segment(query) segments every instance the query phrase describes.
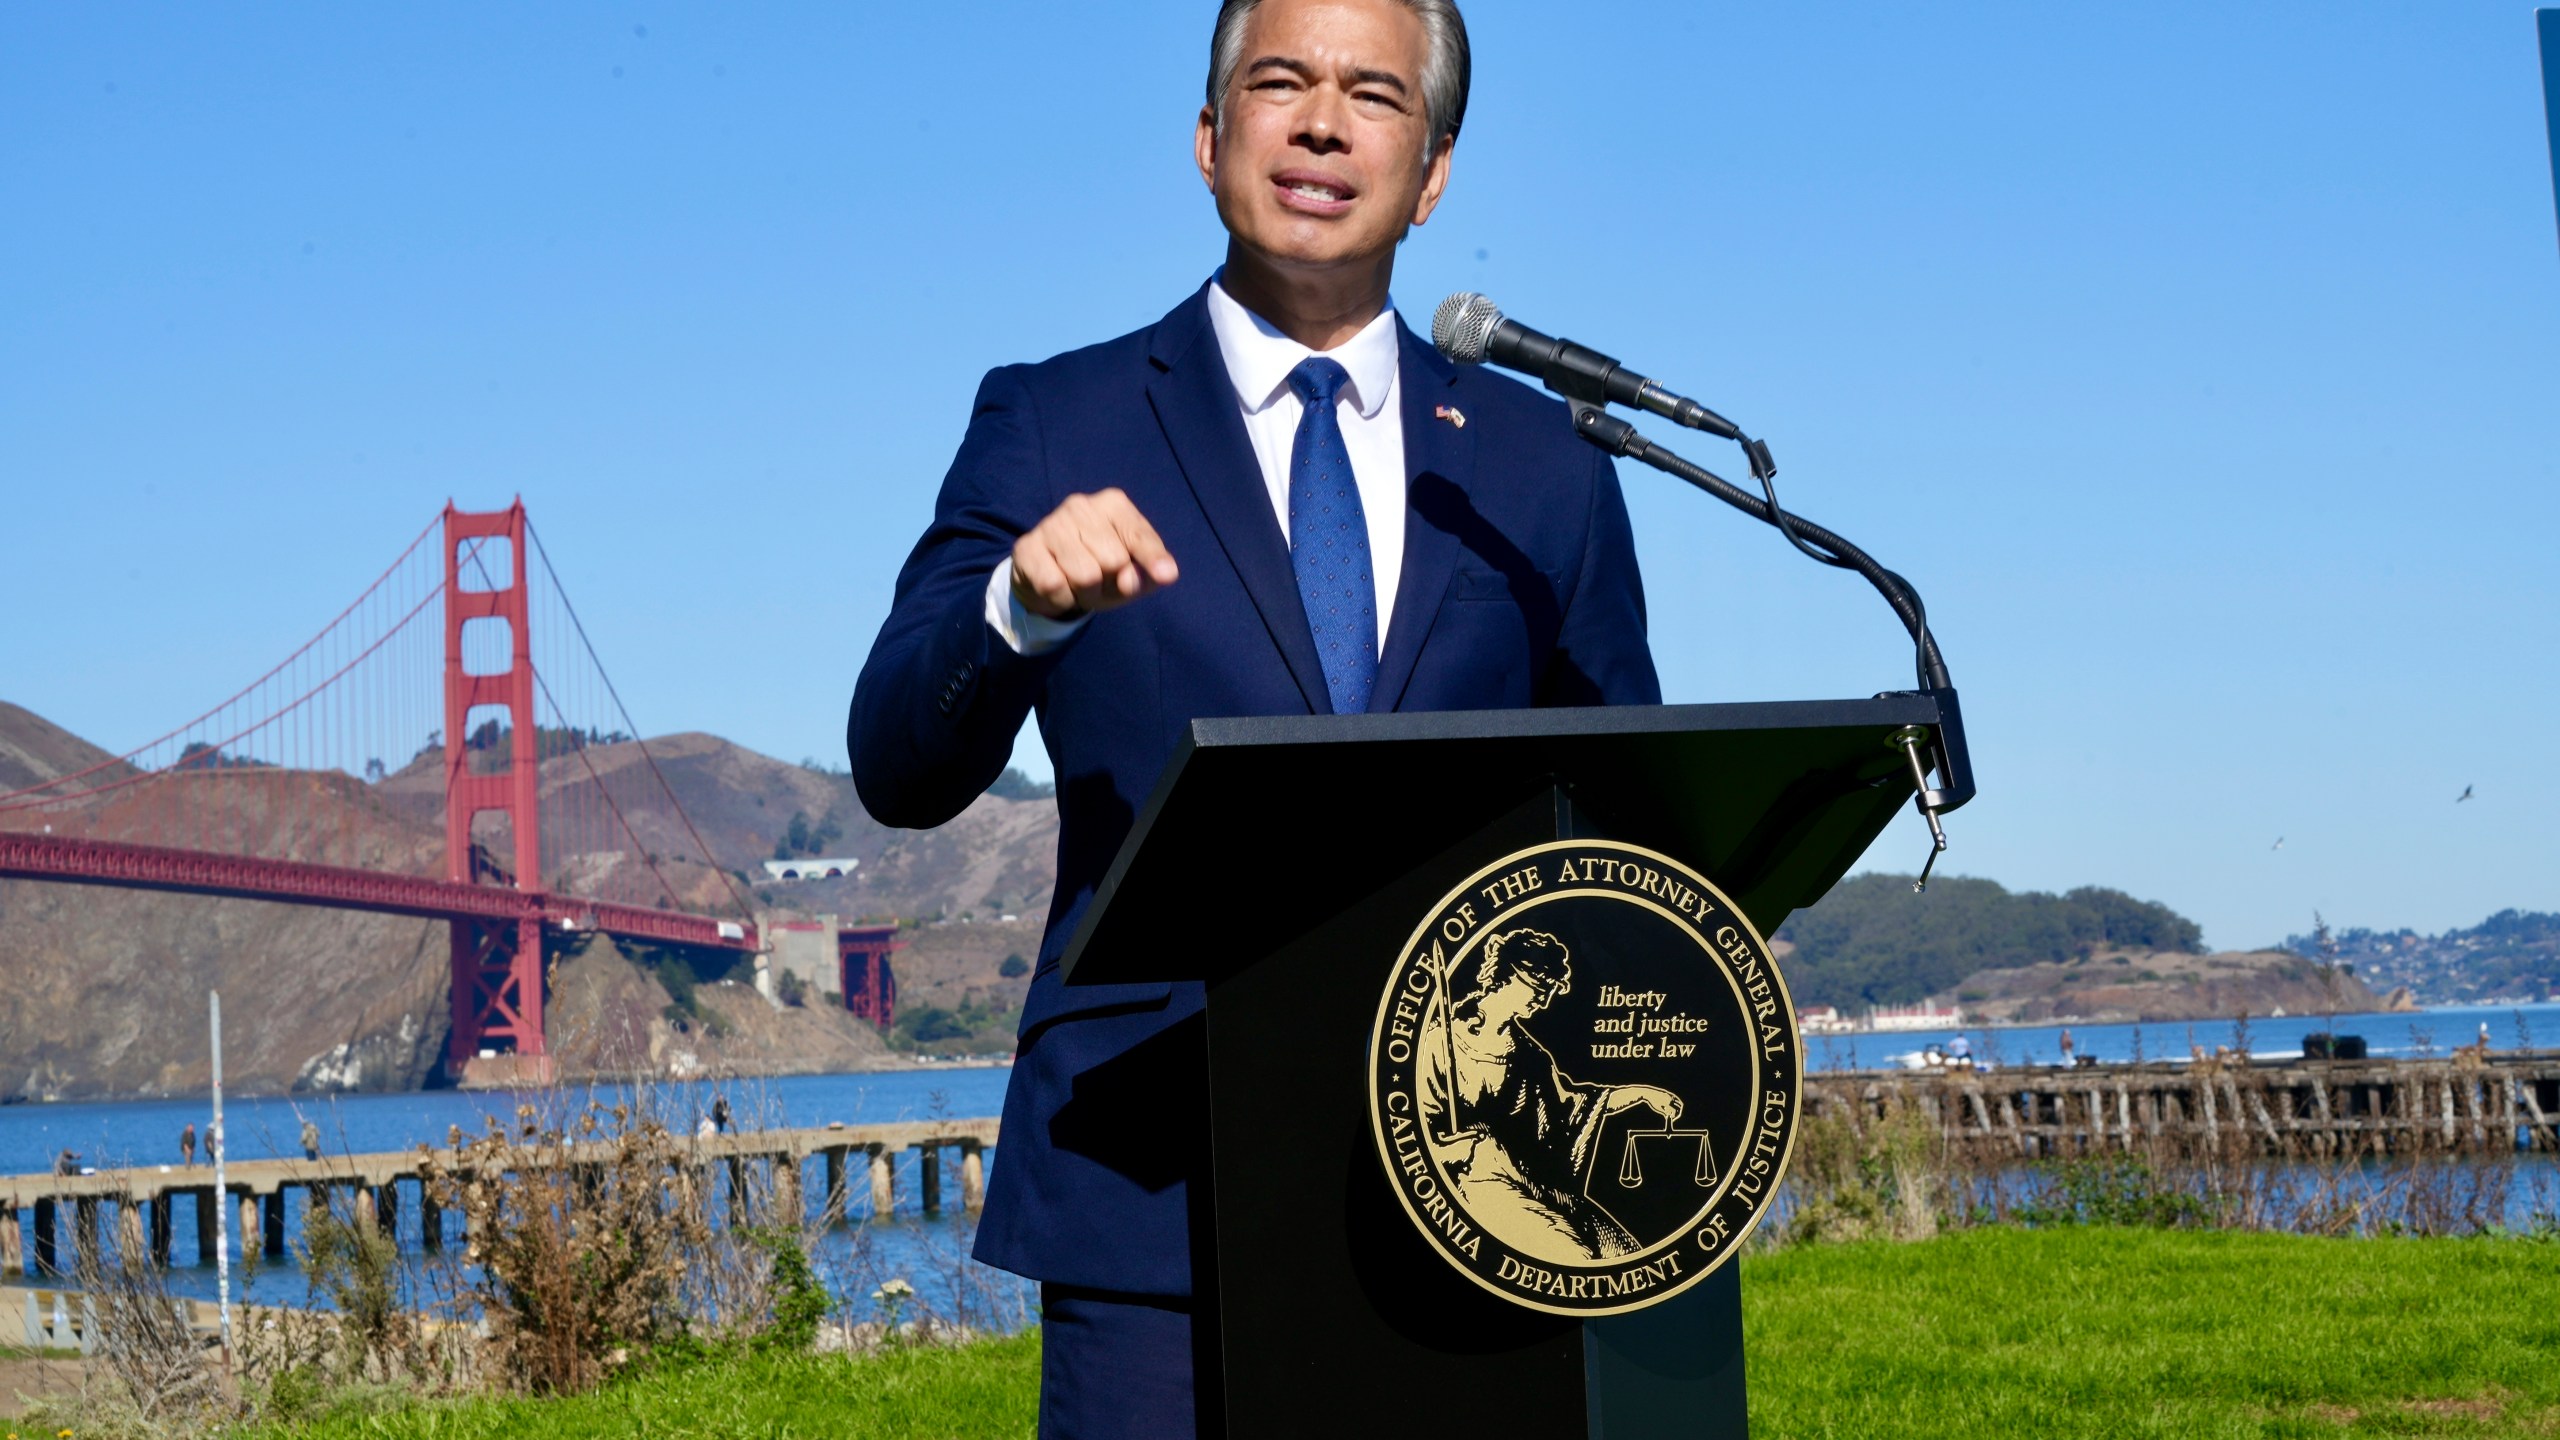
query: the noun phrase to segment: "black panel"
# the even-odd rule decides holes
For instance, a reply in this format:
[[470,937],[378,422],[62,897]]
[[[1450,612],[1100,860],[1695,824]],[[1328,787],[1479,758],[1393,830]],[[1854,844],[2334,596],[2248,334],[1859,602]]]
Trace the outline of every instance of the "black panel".
[[[1200,720],[1167,768],[1064,956],[1069,983],[1198,979],[1259,959],[1550,786],[1560,785],[1619,838],[1675,855],[1715,880],[1765,934],[1832,886],[1912,795],[1906,762],[1887,740],[1902,725],[1935,723],[1935,707],[1923,696],[1857,701]],[[1225,909],[1224,923],[1203,931],[1198,917],[1211,896]]]

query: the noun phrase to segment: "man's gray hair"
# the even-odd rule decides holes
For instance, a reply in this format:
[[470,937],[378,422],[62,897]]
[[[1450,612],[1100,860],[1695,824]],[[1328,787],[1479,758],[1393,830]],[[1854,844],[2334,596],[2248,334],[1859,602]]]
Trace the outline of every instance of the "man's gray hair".
[[[1470,82],[1471,58],[1465,24],[1454,0],[1395,0],[1420,19],[1427,36],[1427,51],[1421,83],[1426,124],[1426,158],[1454,140],[1463,120]],[[1213,33],[1211,61],[1207,85],[1207,102],[1216,125],[1223,127],[1225,101],[1234,75],[1242,60],[1246,23],[1262,0],[1223,0]]]

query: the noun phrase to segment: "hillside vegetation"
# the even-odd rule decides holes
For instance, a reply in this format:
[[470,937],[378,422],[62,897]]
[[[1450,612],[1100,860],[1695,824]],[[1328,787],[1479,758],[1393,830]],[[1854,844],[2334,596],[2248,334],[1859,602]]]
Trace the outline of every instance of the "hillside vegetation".
[[1796,1002],[1848,1006],[1906,1004],[1950,992],[1977,971],[2020,968],[2092,955],[2102,950],[2196,952],[2201,950],[2201,927],[2166,906],[2101,887],[2084,887],[2062,894],[2010,891],[1990,880],[1960,877],[1935,878],[1926,892],[1915,894],[1908,875],[1864,874],[1841,881],[1819,904],[1790,918],[1776,937],[1792,946],[1784,966]]
[[[2474,926],[2426,936],[2413,930],[2377,931],[2360,927],[2337,932],[2332,938],[2336,956],[2379,983],[2404,985],[2433,1002],[2532,1001],[2560,994],[2560,914],[2508,909]],[[2316,934],[2288,937],[2284,948],[2309,958],[2324,953]]]

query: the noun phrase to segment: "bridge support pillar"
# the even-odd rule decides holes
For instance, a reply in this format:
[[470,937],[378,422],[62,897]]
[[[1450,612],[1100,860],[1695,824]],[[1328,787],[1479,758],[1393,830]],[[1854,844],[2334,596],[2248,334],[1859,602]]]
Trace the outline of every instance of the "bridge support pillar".
[[153,1196],[149,1202],[149,1216],[150,1246],[153,1264],[166,1269],[170,1263],[174,1225],[174,1201],[170,1193],[165,1191]]
[[984,1176],[982,1147],[973,1141],[963,1144],[961,1163],[961,1193],[964,1212],[973,1215],[982,1211],[984,1202]]
[[937,1143],[918,1146],[920,1183],[920,1199],[923,1212],[928,1215],[938,1215],[942,1208],[941,1163],[941,1148]]
[[17,1207],[14,1202],[0,1201],[0,1276],[19,1276],[25,1273],[23,1248],[24,1239]]
[[271,1259],[281,1259],[286,1252],[286,1192],[282,1186],[275,1190],[259,1197],[262,1241],[262,1254]]
[[212,1189],[200,1189],[192,1192],[196,1237],[196,1264],[203,1266],[216,1263],[222,1239],[219,1225],[222,1196]]
[[832,1228],[843,1223],[846,1209],[846,1147],[837,1146],[824,1149],[824,1196],[822,1208],[821,1225]]
[[892,1153],[884,1147],[875,1146],[868,1151],[871,1200],[871,1219],[887,1220],[894,1211],[894,1162]]
[[58,1203],[53,1197],[39,1197],[35,1203],[33,1225],[35,1272],[41,1278],[61,1275],[58,1248]]

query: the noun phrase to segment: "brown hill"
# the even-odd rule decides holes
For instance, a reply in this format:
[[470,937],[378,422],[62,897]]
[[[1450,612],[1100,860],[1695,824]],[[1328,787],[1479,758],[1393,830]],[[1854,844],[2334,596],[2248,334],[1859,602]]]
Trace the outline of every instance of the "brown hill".
[[2189,952],[2104,950],[2070,961],[1977,971],[1962,982],[1955,998],[1968,1013],[1994,1022],[2227,1020],[2236,1015],[2359,1013],[2383,1008],[2383,1002],[2356,976],[2337,974],[2291,952]]
[[[753,892],[757,905],[785,914],[891,918],[1046,912],[1053,888],[1057,821],[1054,802],[985,796],[947,825],[926,832],[881,827],[863,810],[848,774],[784,762],[704,733],[686,732],[635,743],[597,744],[541,762],[542,849],[551,889],[648,905],[664,894],[625,838],[626,829],[689,906],[725,909],[733,885]],[[432,748],[378,786],[390,806],[440,826],[443,750]],[[797,853],[859,860],[852,874],[832,881],[772,881],[761,867],[791,833],[795,817],[809,845]]]
[[132,775],[134,769],[99,747],[14,704],[0,700],[0,794],[100,766],[102,779]]
[[[55,1099],[192,1091],[205,1084],[204,993],[225,994],[228,1082],[243,1090],[416,1088],[434,1073],[447,1030],[447,943],[442,923],[246,901],[27,882],[0,882],[0,1096]],[[1051,889],[1056,820],[1052,803],[986,798],[937,832],[888,831],[863,813],[846,776],[777,761],[703,734],[649,741],[663,787],[635,744],[599,745],[542,762],[546,881],[569,892],[654,904],[665,893],[643,860],[593,847],[598,830],[568,824],[609,794],[684,904],[724,909],[734,890],[749,890],[761,918],[826,912],[891,917],[1041,912]],[[245,768],[174,777],[41,818],[60,833],[236,849],[251,835],[282,838],[265,849],[283,858],[434,874],[442,870],[441,751],[431,750],[379,784],[330,773]],[[882,1064],[878,1040],[846,1016],[771,1010],[747,988],[706,983],[697,995],[724,1035],[686,1035],[662,1016],[669,999],[654,978],[606,946],[603,957],[562,957],[553,973],[551,1040],[574,1073],[619,1073],[687,1051],[705,1073],[784,1073]],[[0,768],[28,784],[96,764],[106,753],[15,706],[0,705]],[[850,878],[768,885],[760,865],[791,832],[795,815],[805,840],[826,836],[825,853],[862,859]],[[923,993],[944,994],[942,952],[953,949],[951,981],[990,967],[976,944],[918,946]],[[697,844],[666,797],[672,789],[703,836]],[[1015,988],[984,977],[984,1004]]]

